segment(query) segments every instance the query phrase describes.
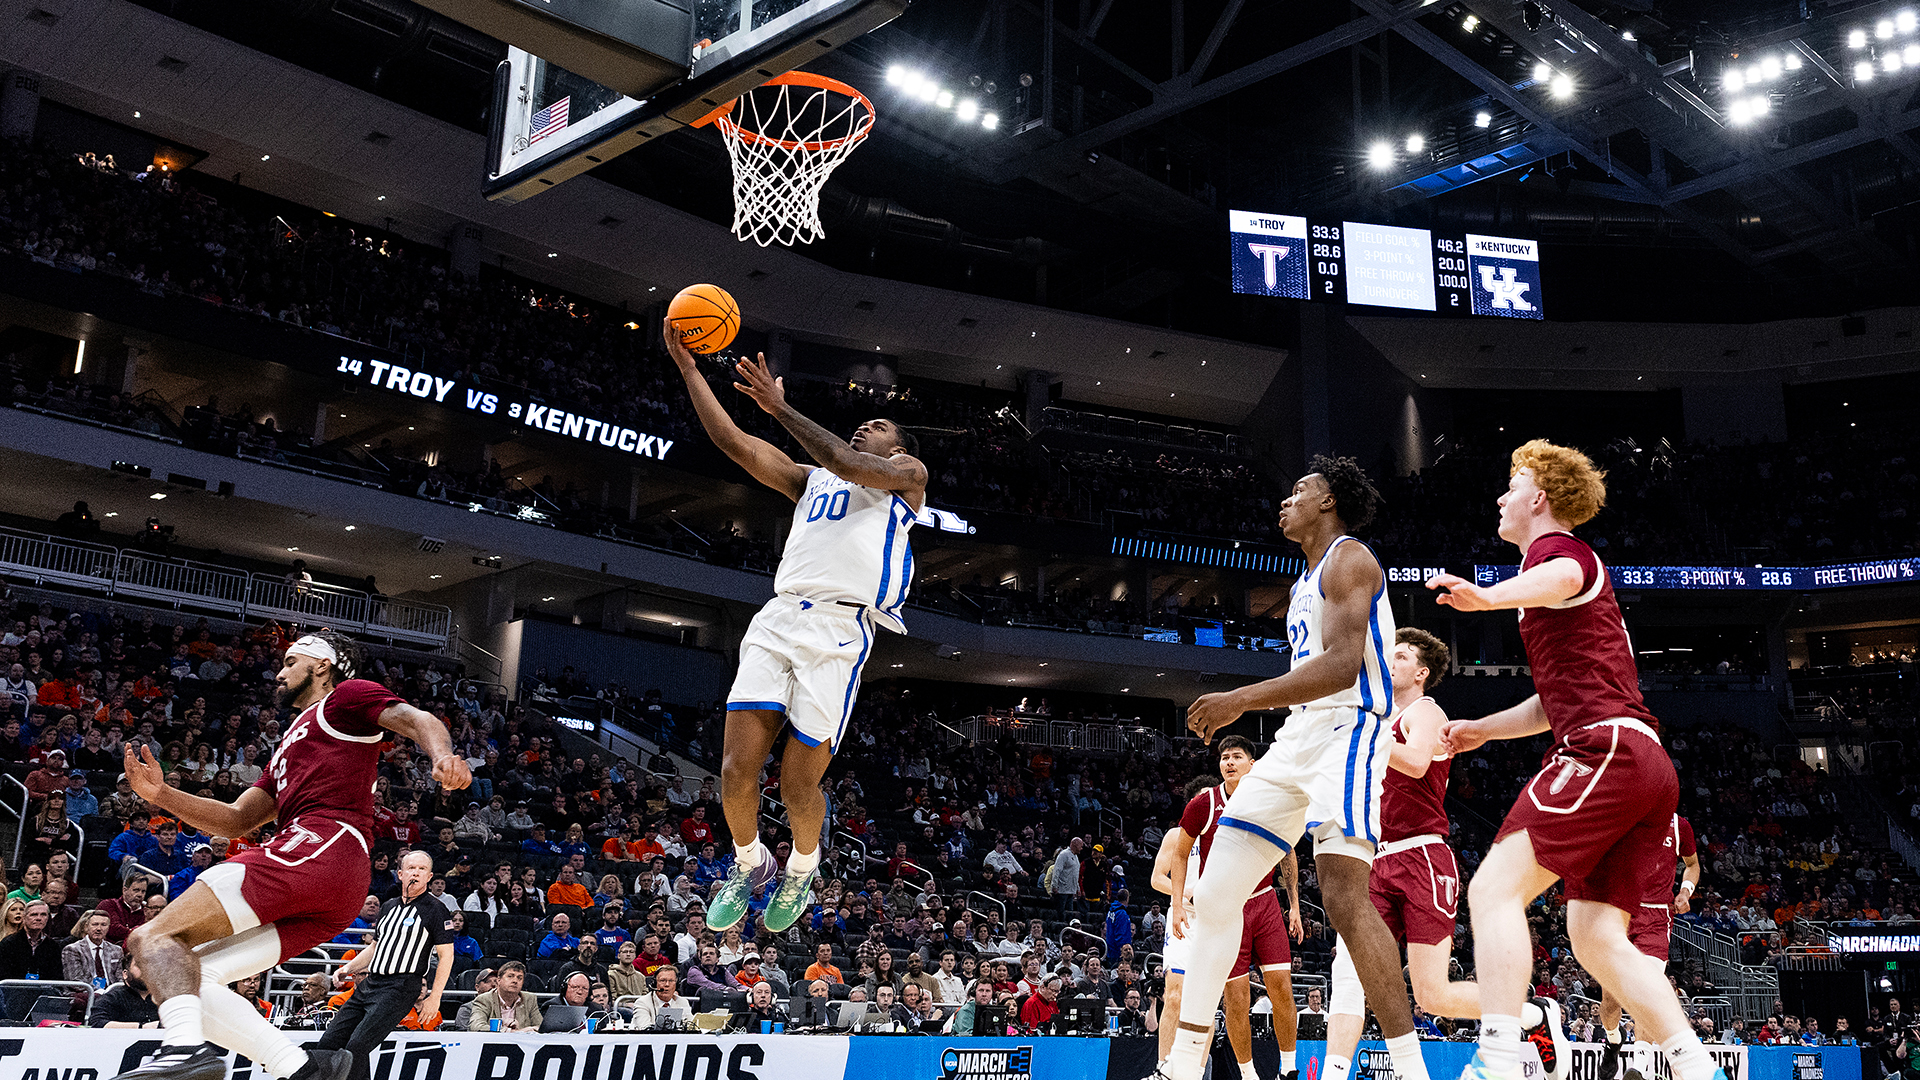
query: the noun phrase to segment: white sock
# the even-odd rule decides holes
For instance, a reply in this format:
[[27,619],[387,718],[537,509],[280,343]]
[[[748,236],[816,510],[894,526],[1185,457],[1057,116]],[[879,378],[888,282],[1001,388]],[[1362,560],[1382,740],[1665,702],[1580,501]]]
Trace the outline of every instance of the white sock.
[[1501,1075],[1517,1075],[1520,1068],[1521,1025],[1516,1016],[1486,1014],[1481,1017],[1482,1028],[1479,1044],[1480,1057],[1488,1070]]
[[1622,1031],[1620,1027],[1604,1028],[1606,1042],[1615,1045],[1620,1045],[1622,1042]]
[[765,854],[765,849],[757,837],[747,846],[735,845],[736,862],[744,869],[751,870],[759,865]]
[[1717,1063],[1705,1049],[1697,1035],[1690,1031],[1684,1031],[1661,1044],[1676,1074],[1683,1080],[1714,1080],[1718,1067]]
[[1329,1055],[1323,1059],[1321,1075],[1321,1080],[1349,1080],[1352,1064],[1351,1057]]
[[164,1046],[195,1048],[206,1041],[203,1031],[202,1020],[203,1011],[201,997],[193,994],[182,994],[167,999],[159,1004],[158,1009],[162,1027],[165,1032],[162,1040]]
[[1296,1050],[1282,1050],[1279,1052],[1280,1060],[1279,1070],[1283,1080],[1286,1073],[1296,1071]]
[[786,868],[787,875],[802,875],[815,869],[819,866],[821,859],[821,850],[817,845],[812,852],[801,852],[796,845],[789,858]]
[[1238,1063],[1242,1080],[1259,1080],[1258,1075],[1253,1062],[1251,1060]]
[[1396,1073],[1400,1080],[1429,1080],[1417,1032],[1410,1031],[1400,1036],[1384,1040]]
[[1530,1030],[1543,1024],[1546,1018],[1544,1011],[1540,1006],[1530,1001],[1523,1003],[1520,1018],[1523,1030]]
[[208,1039],[215,1044],[250,1058],[273,1076],[288,1078],[306,1063],[308,1056],[304,1049],[290,1040],[248,1002],[222,984],[203,980],[201,991],[203,1029]]
[[[1165,1071],[1170,1080],[1199,1080],[1206,1066],[1207,1054],[1211,1044],[1211,1030],[1204,1032],[1194,1031],[1183,1027],[1176,1031],[1174,1043],[1167,1059]],[[1236,942],[1234,946],[1236,952],[1238,947]]]

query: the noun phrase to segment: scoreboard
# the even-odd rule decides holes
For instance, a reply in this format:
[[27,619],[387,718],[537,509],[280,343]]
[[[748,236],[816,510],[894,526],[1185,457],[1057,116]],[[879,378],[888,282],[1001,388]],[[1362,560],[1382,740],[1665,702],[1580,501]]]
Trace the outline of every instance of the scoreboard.
[[[1920,583],[1920,558],[1907,558],[1818,566],[1783,567],[1697,566],[1608,566],[1609,575],[1616,589],[1731,590],[1784,590],[1807,591],[1863,585]],[[1518,575],[1519,566],[1509,565],[1475,565],[1473,576],[1474,583],[1486,587]]]
[[1440,232],[1423,229],[1237,210],[1229,212],[1234,292],[1446,314],[1543,319],[1538,240]]

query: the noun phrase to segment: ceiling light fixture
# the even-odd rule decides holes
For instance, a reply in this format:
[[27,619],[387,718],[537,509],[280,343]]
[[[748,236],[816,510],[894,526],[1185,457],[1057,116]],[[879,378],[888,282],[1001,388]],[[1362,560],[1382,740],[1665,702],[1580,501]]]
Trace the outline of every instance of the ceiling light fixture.
[[149,499],[157,501],[167,499],[166,493],[155,492],[149,495]]
[[1856,63],[1854,69],[1854,78],[1856,83],[1865,83],[1873,80],[1875,72],[1871,62],[1862,60]]
[[1420,133],[1409,134],[1406,140],[1406,149],[1409,154],[1419,154],[1423,152],[1425,147],[1424,137]]
[[1878,40],[1889,40],[1894,34],[1894,22],[1890,19],[1882,19],[1875,24],[1874,35]]
[[1474,123],[1477,128],[1485,129],[1490,127],[1492,120],[1491,113],[1484,111],[1476,112],[1474,119]]
[[1544,83],[1551,77],[1552,71],[1548,64],[1543,61],[1537,61],[1534,65],[1532,70],[1533,82],[1538,83]]
[[1551,92],[1555,98],[1563,99],[1570,98],[1574,91],[1574,84],[1569,76],[1563,74],[1557,76],[1551,81]]
[[1847,46],[1852,49],[1864,49],[1867,44],[1866,30],[1857,28],[1850,31],[1847,38]]
[[1913,9],[1906,9],[1897,13],[1894,17],[1895,29],[1901,33],[1914,33],[1916,28],[1920,28],[1920,20]]
[[1392,166],[1395,154],[1394,150],[1390,143],[1380,140],[1370,145],[1367,152],[1367,160],[1370,166],[1377,170],[1384,170]]

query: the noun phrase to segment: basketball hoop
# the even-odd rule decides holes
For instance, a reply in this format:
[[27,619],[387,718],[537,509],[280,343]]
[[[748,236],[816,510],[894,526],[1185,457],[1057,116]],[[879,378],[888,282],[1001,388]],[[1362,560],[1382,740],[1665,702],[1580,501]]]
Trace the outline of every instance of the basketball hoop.
[[733,232],[741,241],[751,239],[763,246],[813,242],[825,234],[819,218],[819,197],[829,176],[870,133],[876,116],[870,100],[857,89],[833,79],[802,71],[790,71],[775,77],[695,122],[695,126],[717,125],[727,146],[732,168],[735,209]]

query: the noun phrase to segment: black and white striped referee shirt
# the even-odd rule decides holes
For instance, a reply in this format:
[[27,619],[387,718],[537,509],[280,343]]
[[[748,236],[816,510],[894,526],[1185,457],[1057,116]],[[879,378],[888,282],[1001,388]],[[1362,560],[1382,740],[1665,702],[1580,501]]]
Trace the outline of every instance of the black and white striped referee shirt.
[[454,937],[448,927],[450,916],[446,907],[429,893],[423,893],[410,902],[396,896],[383,904],[373,932],[375,942],[373,959],[366,970],[370,975],[426,975],[434,946],[453,943]]

